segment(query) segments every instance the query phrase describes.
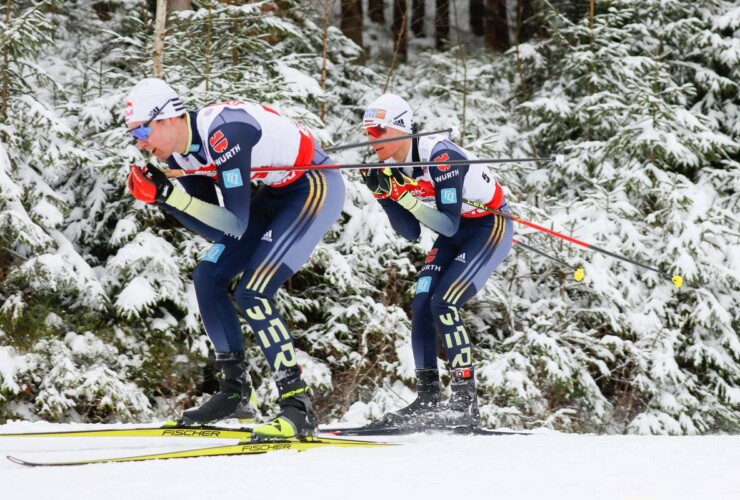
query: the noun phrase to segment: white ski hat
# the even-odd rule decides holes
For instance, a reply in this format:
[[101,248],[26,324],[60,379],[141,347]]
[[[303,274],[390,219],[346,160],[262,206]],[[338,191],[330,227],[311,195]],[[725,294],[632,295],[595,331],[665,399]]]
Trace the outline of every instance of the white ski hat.
[[412,133],[413,117],[413,111],[407,101],[397,95],[391,94],[383,94],[378,98],[366,107],[363,118],[363,128],[378,126],[382,128],[389,127],[408,133]]
[[156,120],[180,116],[186,112],[181,100],[173,88],[162,80],[154,78],[146,78],[136,84],[126,98],[125,117],[126,124],[148,120],[154,116]]

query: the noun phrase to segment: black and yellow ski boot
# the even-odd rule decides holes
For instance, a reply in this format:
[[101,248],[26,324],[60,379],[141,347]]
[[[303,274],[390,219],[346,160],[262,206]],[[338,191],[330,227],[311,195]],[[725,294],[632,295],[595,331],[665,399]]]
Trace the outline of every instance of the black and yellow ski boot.
[[309,440],[317,434],[318,424],[312,404],[309,398],[309,388],[302,378],[300,369],[296,368],[277,372],[275,378],[280,395],[280,412],[271,421],[253,428],[252,439],[256,441],[297,439],[302,440]]
[[219,391],[199,407],[186,410],[177,422],[181,425],[200,425],[228,418],[236,418],[245,423],[253,423],[257,414],[256,400],[250,379],[246,369],[246,362],[243,352],[228,352],[226,353],[216,353],[215,365],[219,372]]

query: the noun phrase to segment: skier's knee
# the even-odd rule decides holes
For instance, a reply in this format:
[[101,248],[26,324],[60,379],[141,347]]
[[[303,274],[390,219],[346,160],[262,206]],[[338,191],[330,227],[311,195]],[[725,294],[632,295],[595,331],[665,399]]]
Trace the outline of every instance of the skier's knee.
[[412,313],[413,317],[420,317],[426,314],[427,316],[430,312],[430,306],[431,294],[427,293],[422,293],[416,295],[412,301]]
[[252,290],[242,288],[235,291],[234,296],[235,300],[241,311],[245,313],[248,318],[259,319],[272,315],[272,297]]
[[217,290],[226,289],[230,283],[232,277],[227,277],[218,272],[217,268],[210,263],[199,263],[195,268],[193,272],[193,282],[196,290],[203,290],[212,289]]
[[458,311],[455,305],[448,301],[441,295],[434,294],[429,301],[429,306],[433,314],[436,318],[447,315],[452,311]]

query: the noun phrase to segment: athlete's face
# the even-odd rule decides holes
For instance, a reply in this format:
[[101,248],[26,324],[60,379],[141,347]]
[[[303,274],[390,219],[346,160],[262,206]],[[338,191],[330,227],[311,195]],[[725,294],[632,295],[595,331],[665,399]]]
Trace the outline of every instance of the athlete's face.
[[[160,160],[165,160],[178,150],[180,139],[177,126],[179,118],[169,118],[153,121],[148,124],[150,131],[149,135],[144,139],[136,138],[136,143],[138,148],[149,152]],[[129,125],[128,130],[130,131],[146,123],[144,122],[135,122]]]
[[366,130],[369,141],[374,149],[380,161],[384,161],[392,157],[398,161],[402,161],[406,159],[410,142],[407,140],[398,140],[377,144],[373,144],[375,141],[406,136],[406,133],[396,129],[388,127],[385,128],[375,127]]

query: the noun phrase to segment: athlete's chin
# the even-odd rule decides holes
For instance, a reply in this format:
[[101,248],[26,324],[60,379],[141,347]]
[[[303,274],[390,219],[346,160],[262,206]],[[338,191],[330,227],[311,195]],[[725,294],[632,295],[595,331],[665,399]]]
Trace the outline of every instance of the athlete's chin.
[[170,157],[172,153],[158,148],[155,148],[152,152],[153,155],[160,160],[165,160]]

